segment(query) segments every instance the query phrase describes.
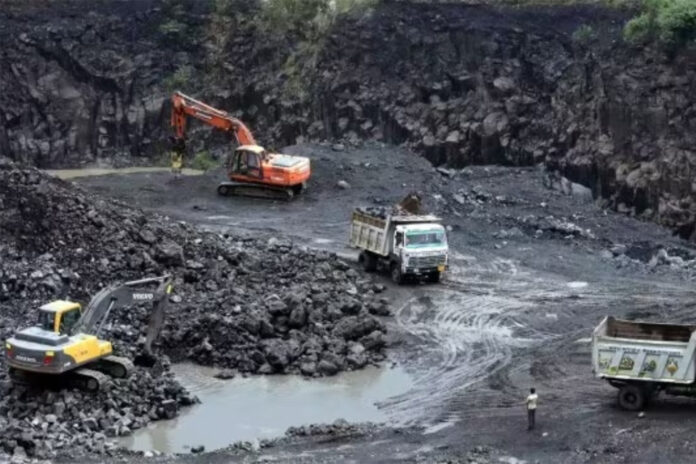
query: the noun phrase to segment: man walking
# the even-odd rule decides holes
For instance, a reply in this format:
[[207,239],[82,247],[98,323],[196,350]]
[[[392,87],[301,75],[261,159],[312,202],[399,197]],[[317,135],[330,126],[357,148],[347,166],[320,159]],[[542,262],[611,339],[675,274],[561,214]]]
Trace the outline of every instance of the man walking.
[[531,388],[530,393],[527,397],[525,402],[527,407],[528,417],[528,430],[534,429],[535,423],[535,414],[538,400],[538,396],[535,391],[535,388]]

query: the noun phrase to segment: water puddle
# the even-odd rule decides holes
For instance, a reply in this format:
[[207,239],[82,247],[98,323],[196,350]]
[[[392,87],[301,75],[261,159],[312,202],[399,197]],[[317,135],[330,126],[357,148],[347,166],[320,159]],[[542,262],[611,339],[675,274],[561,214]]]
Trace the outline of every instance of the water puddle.
[[572,282],[568,282],[566,285],[570,288],[576,289],[588,287],[588,283],[583,281],[574,281]]
[[426,427],[422,434],[426,435],[433,434],[439,432],[439,431],[452,426],[459,422],[456,420],[450,420],[442,422]]
[[506,457],[501,457],[498,459],[500,463],[507,464],[527,464],[527,461],[518,459],[518,458],[513,457],[509,456],[504,456]]
[[[91,168],[69,169],[47,170],[45,171],[49,174],[64,179],[72,179],[82,177],[98,176],[112,174],[128,174],[137,173],[160,172],[168,172],[172,170],[167,167],[128,167],[126,168]],[[199,175],[203,174],[203,171],[185,168],[181,171],[183,175]]]
[[334,243],[334,240],[325,238],[315,238],[314,237],[313,242],[317,244],[324,245]]
[[386,413],[376,407],[375,402],[409,391],[413,384],[408,374],[399,367],[390,369],[370,367],[359,371],[344,373],[333,377],[308,380],[298,376],[259,376],[221,380],[212,377],[218,370],[189,364],[182,364],[172,367],[179,381],[201,400],[201,404],[184,410],[180,416],[170,421],[159,421],[120,440],[120,445],[133,450],[169,452],[188,452],[191,446],[204,445],[206,450],[220,449],[238,440],[250,440],[282,436],[288,427],[317,423],[329,423],[341,418],[351,422],[387,422]]

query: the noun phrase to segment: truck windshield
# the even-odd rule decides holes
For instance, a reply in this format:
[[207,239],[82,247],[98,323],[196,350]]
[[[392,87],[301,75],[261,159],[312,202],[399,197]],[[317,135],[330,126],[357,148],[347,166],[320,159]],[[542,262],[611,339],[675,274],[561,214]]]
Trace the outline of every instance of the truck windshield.
[[54,319],[55,313],[46,311],[40,311],[39,314],[38,326],[44,330],[54,332]]
[[406,235],[405,245],[409,247],[441,246],[445,244],[446,240],[445,235],[443,231],[421,231],[408,233]]

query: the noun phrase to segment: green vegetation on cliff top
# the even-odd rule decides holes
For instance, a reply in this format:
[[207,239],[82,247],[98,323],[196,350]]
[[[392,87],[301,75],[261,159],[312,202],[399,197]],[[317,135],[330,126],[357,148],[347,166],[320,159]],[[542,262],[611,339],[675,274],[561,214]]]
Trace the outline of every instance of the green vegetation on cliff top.
[[643,43],[656,41],[671,48],[675,48],[693,44],[696,37],[696,0],[644,0],[641,9],[641,13],[627,23],[624,32],[625,38],[634,43]]
[[[627,23],[623,33],[625,38],[629,43],[642,44],[653,42],[674,49],[692,44],[696,38],[696,0],[482,0],[461,0],[461,3],[483,3],[512,6],[594,4],[615,8],[628,8],[637,12],[636,16]],[[336,17],[347,12],[368,8],[386,0],[266,0],[262,2],[264,10],[264,21],[274,29],[304,31],[309,39],[315,39],[327,30]],[[433,0],[391,0],[391,3],[400,2],[409,3],[433,3]],[[579,31],[581,40],[589,34],[590,28]]]

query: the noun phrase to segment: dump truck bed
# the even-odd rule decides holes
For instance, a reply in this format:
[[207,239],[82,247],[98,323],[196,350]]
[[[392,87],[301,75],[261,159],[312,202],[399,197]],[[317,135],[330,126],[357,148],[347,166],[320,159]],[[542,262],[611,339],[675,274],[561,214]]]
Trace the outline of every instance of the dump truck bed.
[[607,317],[594,330],[592,341],[592,361],[594,374],[600,378],[630,381],[636,380],[678,384],[692,384],[695,378],[694,354],[696,350],[696,325],[664,324],[628,321]]

